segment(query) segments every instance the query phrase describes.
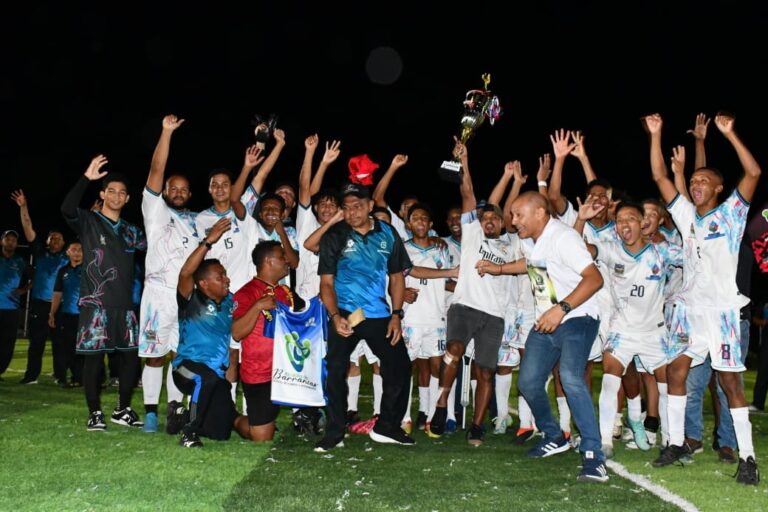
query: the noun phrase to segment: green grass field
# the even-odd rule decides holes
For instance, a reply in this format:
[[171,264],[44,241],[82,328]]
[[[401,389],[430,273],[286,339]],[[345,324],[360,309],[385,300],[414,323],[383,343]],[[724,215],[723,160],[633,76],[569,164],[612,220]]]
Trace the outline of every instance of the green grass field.
[[[206,441],[203,449],[182,449],[175,438],[162,433],[146,434],[110,423],[106,434],[85,431],[86,407],[82,389],[62,390],[52,383],[50,355],[46,359],[39,385],[19,386],[25,363],[26,342],[19,341],[10,370],[3,375],[0,396],[0,511],[48,510],[131,510],[368,511],[391,510],[428,511],[479,511],[506,508],[525,511],[630,510],[678,510],[637,485],[612,473],[609,484],[576,484],[580,456],[573,452],[542,460],[528,460],[524,454],[530,445],[521,447],[511,444],[512,432],[502,436],[490,434],[481,448],[467,446],[462,432],[433,441],[420,432],[414,434],[418,444],[413,447],[381,446],[360,435],[349,438],[345,447],[323,455],[312,452],[312,443],[294,435],[287,412],[278,419],[281,432],[273,443],[258,446],[235,437],[225,442]],[[704,439],[707,449],[689,464],[658,469],[649,466],[656,453],[625,450],[618,442],[615,459],[632,472],[645,476],[703,510],[768,510],[768,482],[750,488],[734,483],[735,465],[720,464],[710,448],[711,436]],[[755,448],[759,456],[768,453],[768,416],[752,416]],[[116,388],[108,388],[103,395],[103,408],[110,411],[116,400]],[[713,430],[708,395],[705,407],[705,432]],[[134,406],[143,417],[141,389],[135,391]],[[747,392],[750,396],[755,374],[746,373]],[[362,414],[370,410],[370,400],[361,399]],[[599,393],[599,375],[596,371],[594,392]],[[361,394],[370,396],[365,377]],[[161,425],[165,413],[161,398]]]

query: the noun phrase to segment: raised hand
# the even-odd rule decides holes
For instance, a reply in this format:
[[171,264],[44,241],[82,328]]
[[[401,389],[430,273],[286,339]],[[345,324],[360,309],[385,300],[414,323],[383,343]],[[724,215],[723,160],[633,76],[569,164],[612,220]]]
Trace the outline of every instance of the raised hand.
[[11,199],[21,208],[27,206],[27,201],[23,190],[19,189],[11,193]]
[[100,172],[101,168],[108,163],[107,158],[103,155],[98,155],[93,158],[85,172],[84,176],[91,181],[97,180],[102,178],[107,175],[107,172]]
[[585,158],[586,154],[584,146],[584,137],[580,131],[575,131],[571,133],[571,138],[574,144],[573,149],[570,154],[578,158]]
[[340,144],[341,142],[337,140],[333,140],[330,144],[326,141],[326,147],[322,162],[329,165],[335,161],[338,157],[340,153]]
[[332,225],[336,224],[344,219],[344,213],[342,208],[338,208],[338,209],[334,215],[327,221]]
[[540,157],[539,158],[539,167],[537,171],[537,181],[548,181],[549,177],[551,173],[551,157],[549,153],[547,153]]
[[185,122],[185,119],[179,119],[174,115],[168,115],[163,118],[162,122],[162,126],[163,130],[175,131],[178,128]]
[[708,119],[704,113],[700,113],[696,116],[695,125],[693,129],[689,129],[686,133],[693,135],[695,139],[702,140],[706,139],[707,129],[711,119]]
[[572,132],[561,129],[555,131],[554,135],[549,136],[553,147],[555,158],[563,158],[572,152],[576,144],[573,143],[569,144],[569,140]]
[[231,222],[229,217],[222,217],[212,226],[210,230],[206,236],[207,241],[212,244],[216,243],[225,232],[229,230],[231,226]]
[[273,133],[273,136],[277,143],[285,145],[285,133],[282,129],[276,128]]
[[663,123],[661,116],[657,113],[646,116],[644,119],[646,128],[650,134],[660,133]]
[[583,204],[577,196],[578,210],[578,220],[587,221],[593,218],[605,208],[605,206],[597,202],[597,198],[590,194]]
[[408,159],[408,156],[403,154],[398,154],[393,158],[391,166],[393,167],[397,167],[398,168],[403,166],[407,163]]
[[522,175],[522,168],[520,162],[516,160],[506,165],[511,165],[514,181],[518,183],[523,184],[527,181],[529,175]]
[[673,148],[673,155],[671,159],[671,169],[674,174],[679,174],[684,173],[685,161],[685,146],[679,145]]
[[461,142],[458,137],[454,136],[455,145],[452,154],[457,158],[463,158],[467,155],[467,150],[466,145]]
[[100,211],[103,205],[103,201],[101,199],[97,198],[91,206],[90,210],[96,212]]
[[246,149],[244,160],[244,166],[247,167],[252,168],[256,166],[263,161],[265,157],[262,154],[262,149],[255,144]]
[[306,138],[304,143],[305,147],[305,149],[314,151],[317,147],[319,141],[319,137],[316,133],[311,135]]
[[732,115],[723,113],[718,113],[715,117],[715,123],[720,132],[727,135],[733,132],[734,125],[735,119]]

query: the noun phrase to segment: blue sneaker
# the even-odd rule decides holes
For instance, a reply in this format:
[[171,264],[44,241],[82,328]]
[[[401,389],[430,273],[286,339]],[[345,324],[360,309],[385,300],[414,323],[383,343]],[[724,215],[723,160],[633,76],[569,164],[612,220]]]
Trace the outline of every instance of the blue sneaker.
[[577,481],[582,483],[595,482],[603,483],[609,480],[607,469],[603,461],[595,457],[594,451],[586,451],[583,456],[583,461],[582,470],[577,479]]
[[536,447],[533,448],[527,452],[527,457],[542,458],[552,456],[569,450],[571,446],[565,436],[561,433],[559,437],[555,439],[547,439],[546,437],[539,442]]
[[156,433],[158,429],[158,418],[156,412],[148,412],[145,416],[144,424],[142,428],[142,432],[149,433]]
[[449,418],[446,422],[445,433],[448,434],[455,433],[457,430],[457,424],[456,420],[450,419]]

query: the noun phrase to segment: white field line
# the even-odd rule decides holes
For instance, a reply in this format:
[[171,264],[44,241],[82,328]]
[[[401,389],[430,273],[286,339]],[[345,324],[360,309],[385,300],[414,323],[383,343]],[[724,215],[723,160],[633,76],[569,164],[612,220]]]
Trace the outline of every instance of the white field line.
[[698,512],[697,507],[680,496],[675,494],[663,487],[650,481],[644,476],[630,472],[621,464],[613,460],[607,460],[606,465],[616,474],[630,481],[657,496],[664,501],[675,505],[685,512]]

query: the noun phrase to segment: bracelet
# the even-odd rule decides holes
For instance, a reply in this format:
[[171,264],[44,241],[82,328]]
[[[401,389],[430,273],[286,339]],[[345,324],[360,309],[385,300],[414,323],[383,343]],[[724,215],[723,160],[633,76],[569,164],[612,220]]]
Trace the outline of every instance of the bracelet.
[[214,245],[205,238],[201,241],[201,244],[199,245],[205,245],[208,250],[210,250],[213,246]]
[[331,314],[329,318],[330,319],[332,320],[336,315],[340,315],[339,314],[338,310],[337,312]]
[[548,185],[546,181],[542,180],[540,181],[538,181],[538,187],[547,187]]
[[502,275],[503,270],[503,266],[502,264],[498,264],[499,270],[499,275]]

